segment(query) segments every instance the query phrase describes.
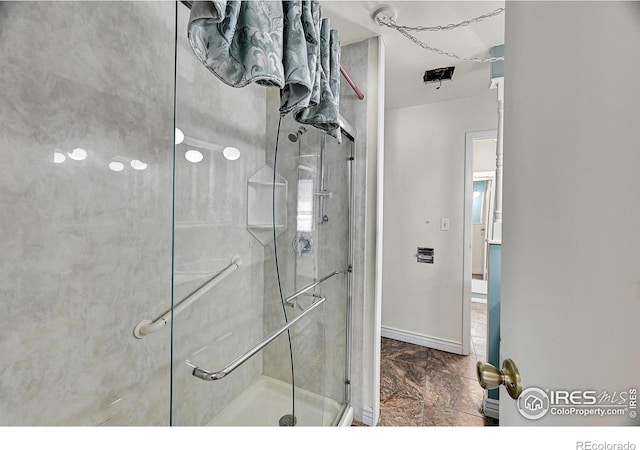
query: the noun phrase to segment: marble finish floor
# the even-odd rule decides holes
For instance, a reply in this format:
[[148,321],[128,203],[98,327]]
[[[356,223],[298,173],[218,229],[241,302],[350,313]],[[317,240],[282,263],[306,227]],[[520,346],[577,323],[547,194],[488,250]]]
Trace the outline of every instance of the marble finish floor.
[[484,426],[497,425],[497,420],[483,417],[482,410],[483,390],[476,381],[475,367],[477,360],[486,360],[486,304],[473,302],[472,307],[472,355],[462,356],[386,338],[382,338],[381,363],[381,397],[380,426]]

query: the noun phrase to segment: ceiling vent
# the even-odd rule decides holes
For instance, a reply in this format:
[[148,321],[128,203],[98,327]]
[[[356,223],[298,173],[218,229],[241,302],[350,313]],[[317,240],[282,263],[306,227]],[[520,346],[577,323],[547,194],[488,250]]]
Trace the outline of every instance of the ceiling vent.
[[455,68],[454,66],[450,66],[452,67],[436,68],[438,69],[428,70],[424,73],[423,80],[424,84],[431,83],[440,83],[436,89],[439,89],[443,80],[451,80],[453,76]]

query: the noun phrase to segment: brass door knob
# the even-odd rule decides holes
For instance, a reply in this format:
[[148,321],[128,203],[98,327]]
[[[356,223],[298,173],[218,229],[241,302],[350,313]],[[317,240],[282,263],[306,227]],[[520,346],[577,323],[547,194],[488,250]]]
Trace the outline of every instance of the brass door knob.
[[501,371],[491,364],[480,362],[476,363],[476,372],[479,383],[483,389],[494,389],[503,384],[510,396],[514,399],[518,398],[522,391],[522,384],[520,375],[517,367],[511,359],[506,359],[503,363]]

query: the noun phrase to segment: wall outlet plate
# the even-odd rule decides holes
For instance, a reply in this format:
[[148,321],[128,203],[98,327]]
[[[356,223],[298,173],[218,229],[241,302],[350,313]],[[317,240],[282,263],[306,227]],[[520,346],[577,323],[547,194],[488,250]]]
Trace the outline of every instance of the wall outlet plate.
[[450,223],[449,218],[442,218],[441,221],[441,230],[444,231],[449,231],[450,227]]

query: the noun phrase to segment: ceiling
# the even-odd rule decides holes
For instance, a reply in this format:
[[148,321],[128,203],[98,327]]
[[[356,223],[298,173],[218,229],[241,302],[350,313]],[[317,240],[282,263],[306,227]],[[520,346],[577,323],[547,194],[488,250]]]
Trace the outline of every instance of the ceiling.
[[[461,22],[495,10],[504,6],[504,1],[363,1],[325,0],[321,2],[324,16],[331,18],[331,27],[339,31],[342,46],[380,35],[384,38],[386,52],[385,109],[392,109],[460,98],[481,95],[488,90],[490,82],[490,63],[464,62],[423,49],[403,36],[396,30],[377,25],[372,18],[375,11],[384,6],[389,6],[396,10],[396,24],[410,26],[434,26]],[[487,57],[492,47],[504,43],[504,13],[483,21],[449,31],[411,33],[428,45],[464,57]],[[437,83],[424,84],[422,80],[424,71],[446,66],[456,66],[452,81],[444,81],[439,90]]]

